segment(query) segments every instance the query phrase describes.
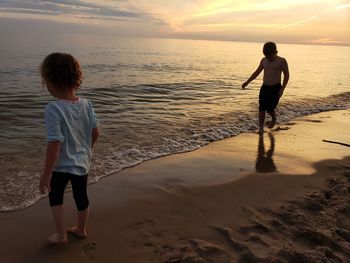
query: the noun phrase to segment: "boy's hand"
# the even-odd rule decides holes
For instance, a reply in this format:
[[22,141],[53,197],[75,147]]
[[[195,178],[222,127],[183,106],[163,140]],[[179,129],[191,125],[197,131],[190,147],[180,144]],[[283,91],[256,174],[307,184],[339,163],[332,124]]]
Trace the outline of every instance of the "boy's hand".
[[39,186],[40,192],[41,194],[45,194],[46,192],[46,188],[49,192],[51,191],[50,184],[51,176],[43,175],[42,175],[40,179]]
[[249,83],[247,81],[242,84],[242,89],[246,89],[245,88]]

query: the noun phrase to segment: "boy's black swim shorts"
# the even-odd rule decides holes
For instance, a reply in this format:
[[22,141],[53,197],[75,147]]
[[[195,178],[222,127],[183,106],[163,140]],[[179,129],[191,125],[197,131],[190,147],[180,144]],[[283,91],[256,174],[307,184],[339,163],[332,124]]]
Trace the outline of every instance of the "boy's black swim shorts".
[[272,112],[274,111],[279,101],[279,91],[281,90],[282,86],[281,84],[278,84],[270,86],[263,84],[260,90],[259,97],[259,111],[263,111]]

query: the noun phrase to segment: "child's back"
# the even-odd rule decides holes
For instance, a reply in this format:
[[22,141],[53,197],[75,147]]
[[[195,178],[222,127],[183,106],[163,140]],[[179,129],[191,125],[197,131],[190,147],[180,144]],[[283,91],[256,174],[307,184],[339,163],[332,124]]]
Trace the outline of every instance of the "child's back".
[[58,172],[64,172],[79,175],[84,175],[88,173],[90,166],[92,138],[91,137],[91,132],[97,125],[97,120],[90,100],[81,98],[77,99],[79,100],[73,102],[64,100],[59,100],[51,102],[47,105],[45,112],[46,114],[45,118],[48,131],[48,141],[57,140],[61,142],[60,154],[55,166],[54,170]]

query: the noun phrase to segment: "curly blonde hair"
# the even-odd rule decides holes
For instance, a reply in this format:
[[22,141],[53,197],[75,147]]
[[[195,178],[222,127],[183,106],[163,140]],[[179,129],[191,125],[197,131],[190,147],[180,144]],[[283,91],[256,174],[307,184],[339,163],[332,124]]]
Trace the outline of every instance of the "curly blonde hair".
[[40,71],[42,79],[43,79],[43,83],[49,82],[56,86],[59,89],[77,89],[82,85],[83,76],[81,68],[79,63],[72,55],[63,53],[51,53],[45,58],[40,67]]

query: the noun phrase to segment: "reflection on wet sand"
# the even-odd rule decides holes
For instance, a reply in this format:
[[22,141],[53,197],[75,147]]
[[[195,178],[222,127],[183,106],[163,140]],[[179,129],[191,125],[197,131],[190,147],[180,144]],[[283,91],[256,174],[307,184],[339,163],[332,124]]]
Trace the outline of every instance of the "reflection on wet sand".
[[275,139],[272,133],[270,132],[269,131],[268,135],[270,142],[270,147],[268,151],[265,151],[264,137],[264,133],[260,134],[259,135],[259,139],[257,155],[256,163],[255,168],[256,168],[256,172],[265,173],[273,172],[277,171],[277,168],[272,158],[274,153],[275,147]]

